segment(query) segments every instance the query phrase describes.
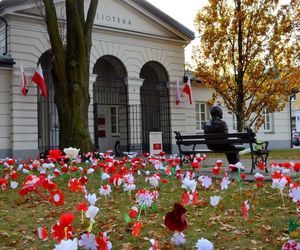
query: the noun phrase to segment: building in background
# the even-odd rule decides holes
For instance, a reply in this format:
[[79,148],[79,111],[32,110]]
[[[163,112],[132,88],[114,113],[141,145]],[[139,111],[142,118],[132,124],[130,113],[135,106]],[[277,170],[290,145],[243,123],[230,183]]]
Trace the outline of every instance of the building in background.
[[[174,131],[185,133],[203,133],[203,123],[209,119],[209,109],[206,102],[211,97],[211,91],[202,85],[192,86],[193,104],[190,104],[187,96],[183,95],[180,103],[176,106],[176,81],[180,78],[180,90],[183,88],[182,77],[184,73],[184,49],[194,38],[194,33],[146,1],[142,0],[100,0],[93,30],[90,69],[90,92],[91,100],[89,112],[89,124],[90,132],[99,151],[114,149],[116,145],[123,151],[149,151],[149,132],[162,132],[162,149],[168,153],[177,152],[174,137]],[[59,139],[59,127],[57,111],[54,102],[54,95],[50,47],[47,32],[35,0],[2,0],[0,4],[1,18],[0,46],[2,56],[0,60],[0,157],[26,158],[35,156],[38,152],[58,147]],[[290,135],[289,111],[288,106],[283,112],[271,114],[265,111],[265,124],[258,134],[259,139],[270,141],[270,148],[289,147]],[[41,97],[35,85],[31,85],[26,98],[21,91],[20,67],[22,63],[28,82],[34,73],[38,63],[41,63],[48,90],[48,99]],[[224,117],[230,125],[230,132],[235,131],[235,118],[225,110]],[[62,8],[64,1],[57,1],[57,8]]]

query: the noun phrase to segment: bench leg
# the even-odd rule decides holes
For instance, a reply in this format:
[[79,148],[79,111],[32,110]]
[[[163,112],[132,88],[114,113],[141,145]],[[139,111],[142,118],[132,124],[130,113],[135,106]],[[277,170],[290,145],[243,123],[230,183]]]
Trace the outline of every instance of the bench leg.
[[251,156],[251,160],[252,164],[250,174],[253,174],[254,168],[255,170],[255,164],[254,155],[253,157],[254,152],[252,143],[250,143]]

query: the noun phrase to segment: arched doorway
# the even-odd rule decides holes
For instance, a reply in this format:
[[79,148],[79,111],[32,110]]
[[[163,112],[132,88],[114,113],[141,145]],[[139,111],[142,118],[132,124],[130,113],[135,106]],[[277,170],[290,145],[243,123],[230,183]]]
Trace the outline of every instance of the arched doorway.
[[127,72],[121,61],[116,57],[109,55],[105,55],[98,59],[92,72],[97,75],[96,80],[93,85],[94,107],[95,129],[95,145],[101,153],[108,150],[115,150],[117,145],[119,151],[128,151],[128,134],[127,111],[127,87],[125,83],[127,76]]
[[52,68],[52,54],[51,50],[47,50],[49,51],[44,52],[39,59],[39,62],[41,65],[45,82],[47,89],[48,96],[49,97],[45,98],[38,94],[38,143],[39,151],[44,152],[50,149],[54,149],[59,148],[59,123],[58,114],[56,106],[54,102],[54,94],[55,94],[54,90]]
[[168,153],[172,152],[171,151],[170,134],[170,121],[169,98],[169,91],[167,87],[167,83],[169,80],[168,75],[166,71],[162,65],[154,61],[150,61],[145,64],[142,68],[140,74],[140,78],[144,79],[144,81],[140,91],[141,98],[142,116],[142,142],[144,151],[149,151],[149,133],[153,131],[158,131],[162,132],[162,136],[163,150]]

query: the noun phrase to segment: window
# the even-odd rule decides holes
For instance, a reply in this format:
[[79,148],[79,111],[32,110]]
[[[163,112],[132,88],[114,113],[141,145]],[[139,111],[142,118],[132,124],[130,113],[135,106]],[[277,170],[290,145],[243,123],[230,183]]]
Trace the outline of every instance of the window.
[[204,130],[204,126],[207,119],[207,107],[206,103],[202,102],[196,102],[196,108],[195,106],[196,112],[196,130],[198,131],[202,131]]
[[233,124],[232,122],[233,126],[233,130],[237,130],[237,119],[235,114],[233,114],[232,116],[232,120]]
[[272,118],[270,113],[268,109],[269,108],[265,108],[263,111],[264,121],[264,130],[267,132],[271,132],[273,129]]
[[118,135],[119,133],[119,111],[118,107],[112,106],[111,109],[111,134],[114,135]]

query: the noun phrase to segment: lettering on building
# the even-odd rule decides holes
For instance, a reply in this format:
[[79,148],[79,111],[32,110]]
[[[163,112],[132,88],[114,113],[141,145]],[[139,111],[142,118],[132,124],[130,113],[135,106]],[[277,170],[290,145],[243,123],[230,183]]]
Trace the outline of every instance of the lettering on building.
[[95,18],[97,19],[95,20],[101,21],[118,24],[127,25],[132,25],[131,19],[117,16],[103,14],[97,13]]

